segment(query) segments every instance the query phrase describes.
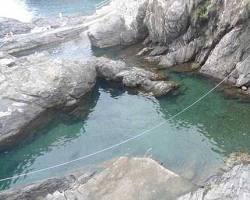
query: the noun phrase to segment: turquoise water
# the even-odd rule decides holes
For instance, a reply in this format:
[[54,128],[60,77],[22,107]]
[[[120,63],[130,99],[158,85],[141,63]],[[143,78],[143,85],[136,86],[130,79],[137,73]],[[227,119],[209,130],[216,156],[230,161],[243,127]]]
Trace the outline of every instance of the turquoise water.
[[32,18],[41,17],[47,17],[49,18],[54,17],[58,17],[61,12],[63,16],[68,15],[87,15],[92,14],[95,10],[97,4],[103,0],[10,0],[6,1],[2,0],[0,2],[0,17],[4,17],[13,18],[25,22],[31,22]]
[[62,13],[66,15],[73,14],[80,14],[87,15],[93,13],[95,10],[95,5],[102,1],[103,0],[26,0],[26,4],[27,4],[30,9],[31,7],[32,12],[34,12],[34,15],[38,16],[49,17],[58,16],[59,13]]
[[[158,99],[137,94],[133,91],[126,90],[121,86],[108,83],[100,80],[90,95],[88,100],[82,103],[80,107],[71,114],[57,113],[53,120],[41,130],[34,130],[37,136],[29,139],[12,150],[0,154],[0,179],[66,162],[102,149],[131,137],[156,125],[163,121],[167,122],[162,126],[157,128],[146,135],[120,147],[72,164],[52,170],[0,183],[0,189],[5,189],[21,185],[53,176],[60,175],[82,168],[95,166],[105,161],[122,155],[135,156],[151,156],[162,163],[163,165],[195,183],[199,183],[217,171],[222,165],[230,153],[237,151],[250,152],[250,104],[239,99],[233,99],[226,96],[218,89],[194,107],[173,120],[167,120],[172,116],[195,101],[215,85],[211,82],[192,73],[162,72],[168,74],[171,80],[175,80],[181,84],[180,93],[171,96]],[[92,52],[85,36],[81,40],[71,41],[49,50],[53,57],[60,57],[70,59],[81,59],[86,61],[94,55],[99,55],[104,52]],[[30,6],[49,16],[64,8],[69,13],[77,10],[79,6],[75,4],[68,6],[62,5],[57,1],[28,1]],[[148,67],[135,60],[126,60],[131,64],[141,67]],[[47,10],[44,6],[53,3],[58,5]],[[120,56],[112,52],[113,57]]]
[[167,121],[164,125],[154,130],[148,135],[115,149],[64,167],[1,183],[0,187],[3,189],[57,175],[62,175],[70,171],[100,163],[121,155],[134,155],[139,156],[150,155],[161,162],[168,168],[197,183],[214,173],[222,166],[224,161],[229,154],[236,151],[250,152],[250,138],[249,129],[250,107],[248,103],[226,98],[221,92],[217,91],[195,106],[175,119],[168,121],[170,117],[194,101],[206,91],[212,88],[213,84],[194,75],[188,75],[172,73],[170,77],[182,83],[181,94],[174,96],[157,99],[140,95],[135,95],[133,91],[127,91],[120,86],[111,85],[105,82],[100,82],[92,93],[88,101],[72,114],[58,113],[54,120],[43,129],[39,131],[40,135],[11,151],[0,154],[0,178],[11,176],[69,161],[112,145],[148,129],[162,121]]

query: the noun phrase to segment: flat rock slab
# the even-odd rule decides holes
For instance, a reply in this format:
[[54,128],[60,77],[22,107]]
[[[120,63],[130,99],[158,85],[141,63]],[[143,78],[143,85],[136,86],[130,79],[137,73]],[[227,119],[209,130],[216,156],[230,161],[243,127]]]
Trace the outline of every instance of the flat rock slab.
[[99,173],[83,173],[81,172],[75,173],[60,179],[56,178],[50,179],[46,181],[18,189],[14,189],[0,193],[0,199],[11,200],[54,200],[58,199],[65,200],[71,200],[75,199],[80,200],[109,200],[113,199],[126,200],[154,200],[152,199],[163,200],[174,199],[178,196],[189,191],[194,186],[173,172],[165,168],[157,162],[149,158],[135,158],[122,157],[116,160],[107,162],[104,167],[106,168]]

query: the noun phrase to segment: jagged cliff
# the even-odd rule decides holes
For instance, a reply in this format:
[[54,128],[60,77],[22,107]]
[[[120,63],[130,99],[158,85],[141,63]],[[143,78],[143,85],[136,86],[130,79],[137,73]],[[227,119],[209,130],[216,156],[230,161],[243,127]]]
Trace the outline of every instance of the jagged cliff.
[[[142,42],[147,48],[143,50],[147,60],[155,62],[165,67],[170,67],[189,62],[195,63],[200,73],[219,79],[223,79],[234,70],[228,81],[232,84],[243,89],[246,93],[250,94],[250,88],[248,88],[250,83],[250,69],[249,65],[250,61],[250,53],[249,49],[250,45],[250,23],[249,19],[250,15],[250,0],[231,0],[229,1],[223,0],[145,0],[139,1],[131,8],[124,8],[129,2],[120,1],[120,5],[111,4],[112,10],[117,10],[114,14],[104,19],[104,21],[92,26],[88,34],[93,46],[100,48],[110,47],[119,45],[124,46],[130,45],[135,43]],[[127,20],[129,14],[129,9],[136,16],[131,20]],[[121,7],[122,5],[123,9],[116,9]],[[153,50],[154,54],[150,54]],[[164,52],[161,48],[164,47]]]

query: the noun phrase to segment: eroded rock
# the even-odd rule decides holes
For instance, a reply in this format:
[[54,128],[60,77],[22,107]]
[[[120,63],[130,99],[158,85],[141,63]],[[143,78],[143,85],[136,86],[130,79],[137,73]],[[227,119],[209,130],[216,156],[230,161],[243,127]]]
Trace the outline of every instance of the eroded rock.
[[[26,200],[30,199],[35,200],[47,199],[45,200],[64,199],[106,200],[114,199],[125,200],[146,200],[157,199],[159,200],[174,199],[178,196],[188,191],[190,191],[193,185],[173,172],[165,168],[155,161],[149,158],[134,158],[123,157],[105,164],[105,168],[99,173],[95,174],[85,174],[81,172],[72,175],[65,178],[59,179],[53,183],[54,179],[25,187],[21,190],[12,190],[0,193],[0,199],[4,198],[7,200]],[[85,182],[79,182],[82,176],[86,177]],[[74,179],[66,178],[74,176]]]
[[233,158],[234,162],[231,161],[231,164],[234,163],[231,168],[221,175],[216,176],[207,183],[204,187],[197,190],[181,197],[177,200],[216,200],[220,199],[231,200],[246,200],[250,198],[250,162],[249,155],[244,154],[242,155],[234,155]]
[[179,86],[175,82],[169,81],[164,80],[164,78],[155,73],[142,69],[126,65],[126,63],[122,61],[115,61],[102,57],[89,62],[88,64],[96,67],[98,76],[107,80],[116,81],[123,83],[127,87],[135,88],[143,91],[149,94],[151,94],[157,97],[166,95],[177,88]]
[[90,91],[95,84],[96,78],[96,70],[89,66],[78,61],[56,60],[50,59],[48,55],[40,54],[35,54],[30,56],[17,59],[12,58],[12,62],[11,66],[7,65],[0,60],[1,65],[0,68],[0,145],[1,149],[12,144],[18,142],[17,138],[22,138],[30,125],[33,127],[43,114],[45,114],[47,110],[76,104],[80,99]]
[[17,20],[8,18],[0,17],[0,38],[2,38],[6,36],[6,35],[11,33],[17,35],[15,34],[20,34],[29,33],[34,26],[32,24],[28,23],[24,23]]

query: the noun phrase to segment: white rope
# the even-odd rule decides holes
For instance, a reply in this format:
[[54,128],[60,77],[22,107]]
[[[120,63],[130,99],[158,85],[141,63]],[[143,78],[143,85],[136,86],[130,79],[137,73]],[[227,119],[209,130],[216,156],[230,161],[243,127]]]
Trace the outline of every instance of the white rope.
[[[166,119],[158,124],[147,130],[143,131],[143,132],[132,137],[122,141],[123,142],[118,143],[103,149],[95,152],[78,158],[73,160],[55,165],[54,165],[50,167],[44,168],[21,174],[5,178],[1,179],[0,178],[0,182],[1,182],[18,178],[23,177],[34,174],[46,171],[68,165],[70,164],[96,155],[118,147],[129,142],[141,137],[145,135],[155,129],[160,127],[166,123],[167,121]],[[179,112],[168,119],[169,120],[171,120],[175,118],[191,108],[193,106],[198,103],[206,97],[222,84],[224,82],[234,73],[236,69],[235,69],[220,82],[213,88],[199,98],[191,104]]]

